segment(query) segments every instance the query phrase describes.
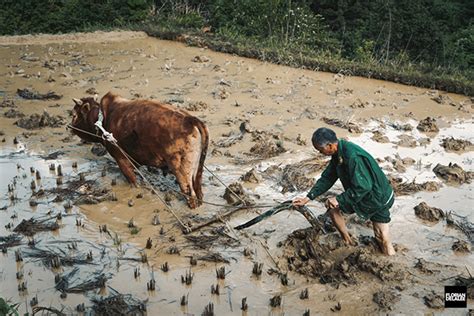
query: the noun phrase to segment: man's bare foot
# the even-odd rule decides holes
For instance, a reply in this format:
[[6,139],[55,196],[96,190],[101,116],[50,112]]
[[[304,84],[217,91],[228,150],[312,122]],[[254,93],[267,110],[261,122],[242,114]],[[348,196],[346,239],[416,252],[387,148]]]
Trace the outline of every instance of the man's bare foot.
[[389,256],[395,255],[396,253],[389,236],[389,228],[388,224],[385,223],[381,223],[373,222],[373,226],[375,238],[383,254]]
[[389,256],[395,255],[396,253],[396,252],[391,242],[385,243],[385,241],[381,247],[384,254],[384,255]]

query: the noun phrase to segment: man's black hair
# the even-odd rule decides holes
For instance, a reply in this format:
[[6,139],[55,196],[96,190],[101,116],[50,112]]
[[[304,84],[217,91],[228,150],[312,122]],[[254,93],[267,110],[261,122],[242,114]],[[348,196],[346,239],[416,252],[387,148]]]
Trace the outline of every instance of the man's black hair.
[[329,144],[336,143],[338,142],[338,140],[335,132],[328,128],[326,128],[322,127],[324,128],[319,128],[313,133],[312,138],[312,142],[313,146],[324,147]]

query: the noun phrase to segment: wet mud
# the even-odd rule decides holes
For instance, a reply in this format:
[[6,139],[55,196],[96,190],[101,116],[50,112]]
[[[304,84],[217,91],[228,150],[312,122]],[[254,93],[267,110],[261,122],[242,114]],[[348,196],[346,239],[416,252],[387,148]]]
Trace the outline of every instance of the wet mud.
[[[357,314],[449,312],[442,301],[443,285],[468,285],[471,300],[474,229],[471,206],[473,161],[469,156],[472,138],[472,102],[469,97],[373,80],[283,67],[146,37],[143,33],[114,32],[49,36],[0,37],[0,106],[1,110],[0,185],[0,296],[24,313],[77,314],[230,314]],[[97,94],[101,96],[112,89],[127,98],[150,98],[166,101],[193,113],[208,124],[211,142],[203,182],[204,198],[207,203],[195,210],[188,209],[173,176],[145,166],[140,168],[159,193],[155,195],[141,179],[139,187],[130,187],[112,158],[97,146],[84,143],[65,129],[74,103],[67,100]],[[370,152],[387,172],[397,195],[389,224],[397,255],[388,258],[381,255],[370,224],[352,215],[347,218],[349,232],[357,242],[357,246],[346,246],[324,212],[323,198],[343,192],[338,182],[329,193],[308,204],[318,223],[315,230],[299,212],[285,210],[243,230],[232,229],[284,201],[306,194],[328,162],[310,146],[313,129],[326,125]],[[445,213],[435,223],[419,219],[413,208],[422,202]],[[178,219],[193,230],[184,235]]]

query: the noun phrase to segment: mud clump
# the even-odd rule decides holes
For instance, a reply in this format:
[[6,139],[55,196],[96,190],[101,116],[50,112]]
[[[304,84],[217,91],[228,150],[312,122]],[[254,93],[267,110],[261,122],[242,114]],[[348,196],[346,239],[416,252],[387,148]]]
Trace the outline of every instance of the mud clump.
[[269,158],[277,156],[287,151],[288,150],[284,148],[282,141],[274,141],[270,139],[266,138],[259,141],[250,149],[250,153],[255,156],[266,159]]
[[373,298],[373,302],[377,304],[381,310],[392,310],[394,305],[398,302],[400,301],[400,294],[396,293],[393,289],[387,289],[389,290],[385,290],[374,293]]
[[413,125],[412,127],[409,123],[403,124],[395,123],[391,123],[390,126],[396,130],[399,131],[412,131],[413,129]]
[[467,140],[456,139],[452,137],[448,137],[443,139],[441,145],[445,150],[450,151],[463,151],[468,150],[468,151],[472,150],[474,144]]
[[463,170],[460,166],[455,163],[450,163],[446,166],[438,164],[434,167],[433,172],[439,177],[449,183],[453,183],[460,184],[466,183],[470,184],[472,179],[474,178],[474,172],[467,172]]
[[465,242],[467,241],[457,240],[459,241],[454,242],[452,246],[452,250],[456,252],[463,253],[469,253],[471,252],[469,243]]
[[4,117],[9,118],[21,118],[25,116],[22,112],[19,111],[12,108],[11,108],[5,112],[4,113]]
[[32,89],[24,88],[26,89],[17,89],[17,94],[21,97],[25,99],[36,100],[58,100],[62,98],[62,95],[60,95],[52,91],[50,91],[44,94],[42,94]]
[[91,148],[91,153],[95,155],[96,156],[103,156],[107,154],[108,153],[107,149],[103,145],[99,143],[95,143]]
[[[317,278],[323,284],[329,283],[335,285],[346,284],[356,284],[363,279],[363,271],[375,276],[384,282],[393,281],[400,282],[406,278],[405,268],[394,262],[392,262],[375,254],[374,246],[367,247],[362,245],[354,248],[347,248],[337,233],[322,235],[320,230],[312,228],[308,228],[295,231],[289,235],[286,241],[282,243],[284,250],[284,256],[287,260],[289,270],[293,270],[308,277]],[[345,253],[349,250],[349,255],[340,256],[342,249]]]
[[374,132],[373,133],[373,137],[372,135],[371,139],[379,143],[387,143],[389,142],[389,138],[381,133],[380,131],[376,131]]
[[415,268],[421,272],[427,274],[432,274],[436,272],[439,272],[439,270],[433,270],[431,266],[432,266],[432,263],[428,262],[424,259],[422,258],[418,258],[416,264],[414,265],[414,269]]
[[15,108],[17,107],[13,99],[5,98],[4,98],[0,104],[0,108]]
[[407,147],[412,148],[416,147],[417,143],[415,138],[413,136],[405,134],[401,134],[403,135],[398,136],[399,140],[396,144],[402,147]]
[[345,122],[342,120],[334,118],[333,119],[325,117],[321,118],[326,124],[336,126],[341,128],[346,129],[351,133],[361,133],[364,131],[359,126],[354,123],[350,122]]
[[437,96],[431,98],[431,100],[432,100],[439,104],[449,104],[454,106],[456,105],[452,99],[447,95],[442,94],[438,94]]
[[242,132],[236,132],[234,131],[228,134],[224,135],[223,136],[223,137],[213,144],[218,147],[225,148],[229,147],[242,140],[244,135]]
[[253,167],[252,169],[248,171],[248,172],[241,176],[241,180],[248,183],[254,183],[256,184],[261,182],[261,177]]
[[388,178],[391,185],[394,191],[397,196],[408,195],[421,191],[434,192],[440,190],[441,184],[437,182],[431,181],[424,182],[419,184],[414,182],[414,180],[411,182],[406,182],[400,177],[396,177],[392,175],[389,175]]
[[433,207],[428,206],[425,202],[421,202],[421,203],[414,207],[415,213],[415,215],[424,220],[426,220],[432,222],[437,222],[441,219],[445,217],[445,213],[440,209]]
[[231,184],[227,187],[223,196],[227,203],[233,205],[238,205],[243,203],[247,205],[250,205],[255,204],[254,200],[247,194],[241,184],[237,182]]
[[203,111],[208,109],[209,107],[207,103],[202,101],[198,101],[196,102],[191,102],[184,108],[188,111]]
[[395,158],[389,157],[389,156],[385,158],[386,161],[391,163],[393,167],[397,172],[402,173],[406,172],[406,167],[413,165],[415,162],[414,160],[410,158],[407,158],[401,159],[397,154]]
[[439,132],[439,129],[437,125],[436,124],[436,119],[430,117],[424,118],[426,119],[421,120],[417,126],[417,128],[419,131],[426,132]]
[[65,119],[61,116],[52,116],[48,114],[45,110],[42,115],[34,114],[27,118],[22,118],[14,123],[16,125],[22,128],[31,130],[32,129],[39,129],[45,127],[59,127],[65,124]]
[[444,308],[444,298],[440,294],[436,294],[434,291],[424,296],[423,298],[425,305],[429,307],[429,308],[438,309]]

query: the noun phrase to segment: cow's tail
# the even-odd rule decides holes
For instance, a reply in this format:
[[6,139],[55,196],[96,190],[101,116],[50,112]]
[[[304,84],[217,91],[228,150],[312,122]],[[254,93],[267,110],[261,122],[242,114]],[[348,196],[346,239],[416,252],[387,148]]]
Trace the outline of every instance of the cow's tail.
[[202,179],[204,164],[207,153],[209,142],[209,133],[207,128],[205,124],[200,120],[196,119],[196,126],[200,132],[201,138],[201,149],[198,167],[194,175],[193,180],[193,187],[197,197],[199,199],[198,203],[200,205],[203,198],[202,185]]

